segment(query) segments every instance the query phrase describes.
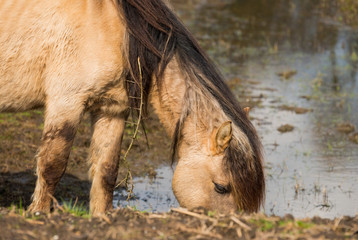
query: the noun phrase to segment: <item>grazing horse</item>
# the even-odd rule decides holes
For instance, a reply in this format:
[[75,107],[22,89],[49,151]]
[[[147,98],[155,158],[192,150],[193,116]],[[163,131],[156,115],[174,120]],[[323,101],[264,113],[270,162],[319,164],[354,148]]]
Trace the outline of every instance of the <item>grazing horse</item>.
[[37,154],[37,181],[29,211],[49,211],[55,188],[65,171],[73,140],[84,112],[89,111],[92,117],[93,129],[89,157],[92,185],[90,193],[90,210],[96,216],[112,208],[113,192],[117,176],[120,148],[126,120],[130,112],[144,105],[145,112],[148,102],[153,105],[156,113],[173,141],[173,158],[177,163],[173,179],[173,191],[181,206],[191,208],[200,206],[221,211],[242,210],[249,212],[257,211],[263,203],[265,188],[261,144],[254,127],[223,80],[222,76],[175,14],[160,0],[0,0],[0,111],[21,111],[43,106],[45,110],[45,121],[41,144]]

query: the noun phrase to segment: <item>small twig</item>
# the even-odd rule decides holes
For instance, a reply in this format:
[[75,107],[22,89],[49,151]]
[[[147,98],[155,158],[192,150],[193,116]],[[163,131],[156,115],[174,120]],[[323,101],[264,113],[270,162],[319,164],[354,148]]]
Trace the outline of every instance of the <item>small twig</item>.
[[215,227],[217,226],[218,222],[217,218],[213,223],[212,225],[207,228],[206,229],[204,232],[211,232],[214,228]]
[[112,224],[111,219],[110,221],[109,217],[104,214],[102,214],[101,213],[100,218],[105,221],[109,224]]
[[335,219],[334,224],[333,228],[332,226],[333,231],[336,231],[342,219],[342,217]]
[[104,221],[109,224],[112,224],[112,222],[108,216],[104,213],[100,213],[94,216],[94,217]]
[[142,98],[138,97],[129,96],[129,98],[134,99],[140,99]]
[[150,149],[148,137],[147,135],[145,125],[143,120],[141,125],[142,129],[142,130],[144,134],[146,142],[147,148]]
[[27,222],[31,224],[42,225],[46,224],[45,223],[40,221],[38,221],[31,219],[26,219]]
[[[14,231],[18,234],[16,235],[25,235],[25,236],[20,238],[22,239],[28,239],[29,236],[35,239],[38,239],[38,237],[35,233],[28,230],[28,231],[23,230],[19,229]],[[26,236],[26,238],[24,237]]]
[[39,146],[29,143],[28,143],[20,142],[25,145],[36,149],[40,147]]
[[250,227],[244,223],[234,216],[233,217],[232,215],[231,220],[236,223],[240,226],[247,231],[251,231],[251,227]]
[[137,84],[136,83],[135,81],[127,80],[126,81],[133,84]]
[[60,211],[65,212],[64,208],[60,206],[56,198],[55,198],[50,194],[48,194],[51,199],[52,199],[54,208],[57,209],[62,210]]
[[148,217],[148,218],[153,219],[165,219],[168,217],[166,215],[152,214],[151,213]]
[[72,208],[74,209],[78,201],[78,197],[76,197],[75,202]]
[[242,237],[242,232],[240,228],[236,228],[236,232],[239,239],[240,238]]
[[216,221],[216,219],[211,218],[204,215],[203,215],[196,213],[190,211],[184,208],[172,208],[171,211],[176,212],[187,215],[197,218],[204,220]]
[[[134,123],[136,126],[133,136],[132,136],[130,144],[123,158],[123,162],[124,162],[127,168],[127,172],[126,176],[116,187],[120,186],[123,182],[125,182],[128,193],[127,201],[130,199],[133,193],[134,186],[133,182],[133,178],[128,161],[127,162],[127,157],[131,149],[139,131],[139,129],[140,123],[142,119],[143,105],[144,105],[143,94],[142,72],[141,68],[140,59],[138,56],[138,65],[140,77],[140,81],[139,81],[141,93],[140,100],[140,107],[138,108],[132,108],[139,111],[139,113],[137,123]],[[128,82],[132,82],[137,83],[133,81],[128,81]],[[128,188],[128,185],[130,185],[130,188]]]
[[211,237],[219,239],[222,239],[222,236],[214,233],[208,232],[204,232],[197,229],[189,228],[185,226],[180,226],[178,229],[181,231],[192,233],[193,233],[197,234]]

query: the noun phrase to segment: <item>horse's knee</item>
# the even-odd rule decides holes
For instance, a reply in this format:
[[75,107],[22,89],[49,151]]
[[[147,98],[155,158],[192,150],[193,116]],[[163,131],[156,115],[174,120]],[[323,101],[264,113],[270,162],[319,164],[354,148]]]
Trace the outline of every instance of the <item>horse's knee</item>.
[[107,162],[100,164],[98,164],[98,168],[95,175],[94,176],[92,188],[94,191],[102,190],[104,195],[108,196],[105,198],[111,197],[113,194],[113,189],[114,189],[117,178],[118,170],[118,161],[116,161],[112,163]]
[[115,163],[103,163],[101,171],[102,173],[102,184],[105,189],[108,190],[108,192],[112,192],[115,185],[117,179],[118,169],[118,161],[115,161]]
[[50,209],[51,201],[57,184],[60,180],[65,171],[72,144],[76,131],[76,126],[66,122],[59,127],[57,126],[47,126],[44,131],[40,148],[37,157],[37,181],[35,190],[33,196],[33,201],[30,207],[30,211],[41,211],[48,212]]
[[42,140],[42,144],[39,152],[37,156],[38,162],[38,172],[44,177],[48,184],[56,184],[59,180],[65,170],[70,151],[75,134],[77,128],[66,123],[61,127],[52,127],[44,133]]
[[61,178],[66,168],[67,164],[67,159],[51,159],[51,161],[47,161],[50,159],[42,158],[40,156],[37,167],[37,172],[38,178],[39,178],[43,179],[46,185],[52,190],[59,181]]
[[71,122],[64,122],[61,127],[57,126],[50,126],[46,128],[48,129],[44,131],[42,139],[42,144],[45,144],[55,139],[60,141],[60,139],[64,141],[64,143],[71,143],[73,140],[76,132],[77,126],[74,124],[69,123]]

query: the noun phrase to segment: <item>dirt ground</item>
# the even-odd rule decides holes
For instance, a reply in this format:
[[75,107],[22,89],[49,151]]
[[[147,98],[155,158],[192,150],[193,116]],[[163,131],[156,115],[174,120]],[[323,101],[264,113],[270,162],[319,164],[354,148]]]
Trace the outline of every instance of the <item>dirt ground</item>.
[[202,210],[190,211],[183,209],[173,209],[170,213],[156,214],[145,213],[129,209],[122,209],[114,211],[100,218],[77,217],[68,213],[63,213],[59,210],[49,215],[27,216],[23,213],[3,208],[0,212],[0,239],[117,239],[232,239],[358,239],[358,215],[354,218],[347,217],[331,220],[316,218],[311,219],[297,220],[288,215],[283,218],[277,217],[268,217],[261,215],[248,215],[234,214],[225,216]]

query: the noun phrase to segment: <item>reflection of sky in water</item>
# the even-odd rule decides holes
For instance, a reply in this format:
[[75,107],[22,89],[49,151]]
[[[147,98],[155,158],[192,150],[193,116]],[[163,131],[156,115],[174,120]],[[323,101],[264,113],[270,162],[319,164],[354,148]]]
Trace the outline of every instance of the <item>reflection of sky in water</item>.
[[178,207],[178,203],[175,198],[174,194],[173,194],[171,185],[173,172],[172,168],[167,166],[163,166],[156,170],[157,174],[156,178],[150,179],[148,177],[142,178],[134,178],[134,195],[133,199],[128,202],[126,200],[128,196],[126,190],[115,191],[113,204],[116,208],[118,206],[123,207],[130,206],[142,211],[157,212],[165,212],[169,211],[171,207]]
[[[316,77],[315,71],[321,71],[325,75],[325,58],[327,54],[313,56],[308,62],[306,58],[297,59],[294,63],[287,63],[287,67],[297,69],[298,73],[292,80],[283,81],[278,78],[275,73],[281,70],[281,65],[274,62],[266,66],[262,73],[255,70],[262,68],[262,64],[248,61],[249,68],[242,67],[242,73],[255,80],[266,79],[258,86],[264,86],[275,88],[276,92],[269,92],[253,88],[253,94],[257,95],[262,94],[267,97],[263,102],[261,108],[255,108],[251,115],[257,119],[253,122],[258,127],[259,133],[262,137],[265,149],[267,169],[267,196],[265,208],[266,212],[281,215],[290,212],[299,217],[317,215],[331,217],[344,214],[349,215],[355,214],[358,210],[357,186],[358,160],[357,145],[349,142],[346,135],[334,131],[335,123],[348,120],[357,125],[357,116],[353,114],[348,114],[346,109],[336,108],[335,102],[343,97],[334,97],[335,93],[323,93],[319,100],[307,101],[299,97],[303,95],[314,95],[310,82]],[[277,109],[278,104],[296,105],[302,107],[312,108],[313,112],[302,115],[298,115],[294,113]],[[275,130],[281,125],[287,123],[295,126],[295,130],[290,133],[282,134]],[[354,105],[357,100],[357,96],[344,102],[348,105]],[[295,192],[295,186],[301,186],[302,190],[298,189],[298,197]],[[325,190],[328,197],[327,202],[322,198]],[[318,207],[326,204],[332,207],[325,208]],[[294,53],[288,55],[294,58]],[[317,63],[312,66],[312,62]]]
[[[319,1],[298,0],[284,1],[247,0],[227,1],[172,0],[173,5],[185,23],[197,38],[228,79],[237,78],[248,79],[259,82],[259,84],[247,84],[247,92],[254,96],[264,95],[261,106],[254,108],[251,115],[264,144],[267,169],[267,194],[265,208],[266,213],[280,215],[291,213],[297,217],[314,216],[331,217],[343,215],[353,215],[358,213],[358,145],[351,143],[346,135],[335,131],[335,124],[346,121],[358,126],[358,76],[357,69],[358,63],[352,56],[354,52],[358,55],[358,32],[331,20],[328,16],[334,13],[335,9],[322,10],[318,5]],[[283,104],[314,109],[309,113],[300,115],[287,111],[283,111],[277,108]],[[289,69],[297,70],[297,74],[289,80],[281,80],[276,74]],[[282,134],[275,129],[284,124],[290,124],[296,127],[293,132]],[[233,91],[241,92],[243,87],[239,86]],[[301,96],[309,96],[311,100],[305,99]],[[165,187],[156,186],[161,191]],[[160,201],[167,201],[162,196]],[[165,183],[171,180],[166,177]],[[151,188],[148,184],[145,191]]]

